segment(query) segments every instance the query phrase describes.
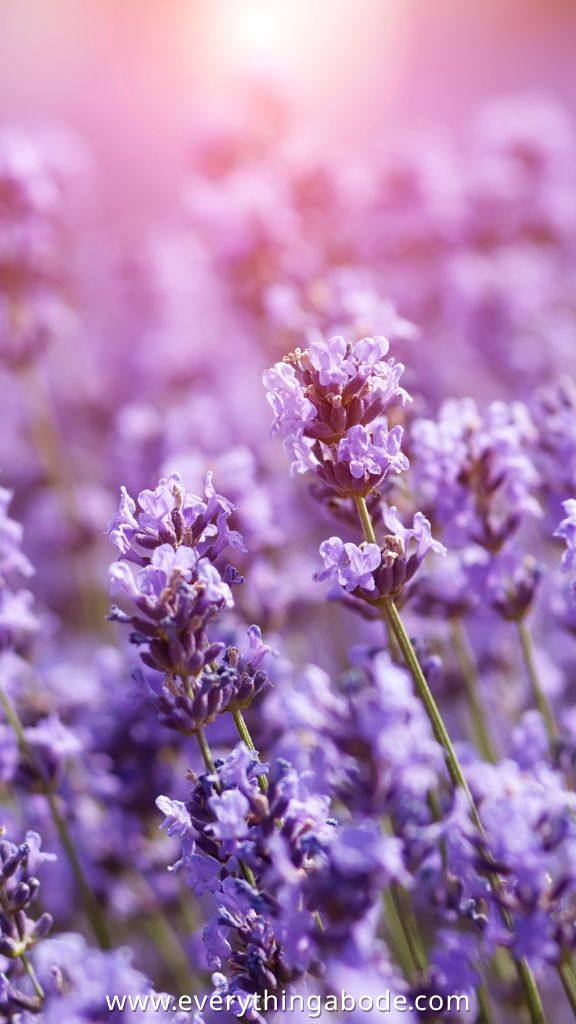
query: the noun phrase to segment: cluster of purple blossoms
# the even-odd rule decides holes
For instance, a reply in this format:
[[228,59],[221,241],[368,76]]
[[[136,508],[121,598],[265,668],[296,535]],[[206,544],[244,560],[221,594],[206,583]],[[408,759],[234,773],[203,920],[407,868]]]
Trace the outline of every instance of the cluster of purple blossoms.
[[384,414],[394,400],[404,403],[410,398],[399,382],[404,370],[403,365],[387,358],[389,343],[384,337],[366,338],[354,343],[347,342],[342,336],[325,341],[315,341],[304,351],[297,350],[265,372],[263,380],[274,415],[273,430],[281,436],[292,461],[292,470],[298,472],[313,471],[326,486],[341,496],[365,495],[383,482],[388,473],[398,473],[408,468],[408,463],[401,450],[403,431],[399,425],[389,429]]
[[411,448],[414,485],[432,521],[450,534],[451,545],[461,553],[462,568],[478,598],[510,621],[523,619],[532,606],[541,576],[541,567],[524,545],[523,536],[542,515],[540,499],[541,477],[536,467],[532,450],[538,433],[527,406],[518,401],[508,406],[501,402],[494,402],[482,413],[472,399],[459,401],[451,400],[442,405],[437,420],[416,419],[411,428]]
[[395,506],[383,509],[383,521],[388,531],[380,544],[364,542],[360,545],[345,543],[338,537],[333,537],[323,542],[320,547],[320,554],[323,560],[323,568],[314,575],[317,580],[332,580],[346,591],[369,601],[377,601],[390,596],[397,596],[413,577],[429,552],[442,555],[447,554],[444,545],[432,538],[430,524],[421,512],[415,513],[413,526],[409,529],[403,526]]
[[0,844],[0,956],[6,959],[11,966],[0,984],[0,1007],[8,1019],[19,1011],[28,1010],[35,1012],[39,1009],[41,996],[37,989],[30,996],[19,988],[18,974],[26,976],[29,972],[28,954],[36,943],[47,935],[52,925],[51,914],[43,913],[36,921],[27,915],[30,907],[38,894],[40,883],[36,875],[43,861],[55,859],[49,855],[41,852],[41,839],[37,833],[28,831],[25,842],[17,845],[3,838],[3,829]]
[[381,489],[388,475],[406,472],[410,466],[402,449],[403,427],[398,424],[390,429],[386,415],[393,402],[405,403],[411,398],[399,383],[405,367],[387,356],[390,344],[384,337],[366,338],[354,344],[336,336],[328,341],[316,341],[304,352],[298,350],[264,373],[263,381],[274,416],[273,431],[281,434],[286,448],[295,458],[292,469],[313,471],[329,494],[363,503],[369,498],[370,510],[380,510],[388,532],[379,546],[374,534],[358,545],[335,536],[323,542],[319,548],[324,567],[314,576],[316,580],[332,579],[346,592],[373,601],[397,595],[412,578],[428,552],[445,553],[443,545],[432,539],[430,524],[421,512],[416,512],[412,529],[404,527],[395,507],[379,505]]
[[66,231],[64,194],[67,190],[69,201],[71,188],[84,160],[77,143],[70,137],[57,133],[35,141],[17,131],[1,131],[0,136],[0,230],[3,238],[0,247],[0,276],[3,286],[0,302],[0,360],[17,371],[35,361],[58,334],[68,329],[72,314],[66,296],[67,281],[63,254],[63,243]]
[[243,656],[236,647],[209,638],[208,628],[234,604],[230,584],[243,582],[239,573],[229,564],[220,572],[216,564],[227,547],[245,550],[241,535],[227,524],[235,506],[215,492],[209,475],[206,486],[206,501],[185,491],[179,474],[160,481],[155,491],[143,490],[138,497],[138,506],[123,489],[119,511],[109,525],[107,532],[123,556],[109,568],[112,593],[135,607],[133,614],[113,608],[111,618],[131,627],[130,641],[138,647],[145,668],[137,668],[135,677],[155,703],[162,724],[188,734],[215,720],[221,712],[245,709],[269,681],[260,664],[270,648],[262,642],[259,627],[249,627],[249,651]]
[[453,543],[461,545],[472,542],[496,553],[516,533],[523,517],[538,516],[541,512],[537,497],[539,478],[527,449],[535,438],[535,429],[526,407],[520,401],[510,405],[494,403],[482,414],[472,399],[460,401],[450,400],[443,404],[437,420],[419,419],[412,424],[410,438],[415,486],[425,508],[437,523],[450,525]]

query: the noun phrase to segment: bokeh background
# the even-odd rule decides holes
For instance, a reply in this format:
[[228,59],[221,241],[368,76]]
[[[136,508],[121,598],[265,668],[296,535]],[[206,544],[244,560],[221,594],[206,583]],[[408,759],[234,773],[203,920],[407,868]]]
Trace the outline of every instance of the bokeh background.
[[[191,956],[201,962],[198,910],[181,880],[165,871],[177,849],[158,829],[157,795],[186,796],[185,770],[198,758],[179,737],[168,739],[149,708],[132,702],[129,674],[133,658],[107,620],[107,564],[114,555],[103,533],[124,483],[133,494],[177,468],[191,490],[201,493],[206,469],[213,469],[218,490],[239,504],[234,519],[247,541],[246,584],[237,600],[243,625],[256,621],[297,667],[312,659],[328,670],[346,668],[348,644],[373,633],[327,603],[312,579],[319,541],[335,529],[329,514],[288,471],[288,461],[270,435],[270,415],[261,384],[262,370],[285,353],[320,334],[388,335],[415,399],[410,416],[435,415],[445,399],[472,394],[482,407],[495,399],[524,402],[510,413],[514,434],[537,461],[553,457],[564,473],[546,493],[546,537],[560,520],[561,500],[576,492],[576,456],[568,438],[576,420],[576,82],[574,63],[576,4],[565,0],[0,0],[0,486],[14,490],[10,514],[24,524],[24,550],[36,569],[30,585],[38,618],[2,662],[28,729],[52,722],[34,741],[49,750],[86,873],[119,938],[133,944],[137,962],[160,985],[175,987]],[[516,722],[527,700],[515,646],[484,621],[483,652],[487,697],[504,750],[509,729],[498,700]],[[16,752],[1,724],[4,814],[17,832],[32,817],[52,850],[60,846],[42,799],[22,781],[22,809],[10,809]],[[62,855],[46,900],[60,928],[83,927],[74,880]],[[260,750],[283,749],[282,660],[277,689],[251,723]],[[463,717],[457,682],[448,673],[439,687],[457,734]],[[562,691],[561,672],[547,661],[552,693]],[[228,750],[234,737],[217,725],[213,742]],[[573,655],[562,649],[566,680],[573,677]]]

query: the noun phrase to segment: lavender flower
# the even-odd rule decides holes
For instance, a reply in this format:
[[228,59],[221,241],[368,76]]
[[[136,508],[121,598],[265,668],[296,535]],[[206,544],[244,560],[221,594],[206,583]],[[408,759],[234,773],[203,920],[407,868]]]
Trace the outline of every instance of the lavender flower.
[[367,494],[383,481],[388,471],[401,472],[407,468],[407,459],[401,452],[402,428],[398,426],[390,430],[383,416],[393,400],[406,401],[411,397],[399,384],[404,368],[402,364],[386,359],[389,345],[385,337],[366,338],[354,343],[346,342],[341,336],[325,341],[316,341],[304,352],[297,350],[264,374],[263,380],[274,415],[273,431],[281,434],[286,448],[293,458],[292,470],[302,472],[313,470],[328,486],[339,494]]
[[432,538],[430,523],[421,513],[416,513],[412,528],[404,527],[394,506],[384,509],[383,520],[391,532],[385,536],[381,546],[371,543],[364,543],[359,546],[352,543],[343,543],[339,537],[333,537],[321,544],[320,553],[324,562],[324,568],[316,573],[314,578],[319,581],[326,579],[334,580],[349,593],[373,602],[398,594],[411,580],[429,552],[443,555],[447,552],[442,544]]
[[498,551],[507,540],[515,534],[524,518],[540,515],[541,511],[536,495],[539,479],[528,451],[528,444],[534,440],[535,430],[526,407],[518,402],[509,407],[495,402],[481,415],[474,400],[448,401],[441,408],[438,421],[416,420],[411,432],[415,482],[425,509],[441,523],[450,524],[456,541],[463,544],[473,541],[492,551]]
[[352,543],[344,543],[339,537],[333,537],[320,544],[320,554],[323,558],[324,568],[316,573],[314,578],[319,581],[327,579],[334,580],[347,591],[351,592],[360,587],[368,591],[373,591],[376,585],[373,576],[374,571],[379,567],[383,555],[377,544],[363,544],[359,546]]
[[18,969],[28,964],[27,957],[33,946],[47,935],[52,925],[52,916],[45,912],[36,920],[28,916],[29,908],[37,896],[41,884],[35,874],[43,862],[56,859],[52,855],[41,852],[41,837],[36,833],[31,831],[26,834],[25,842],[17,845],[4,838],[0,838],[0,954],[10,962],[3,990],[0,987],[0,1006],[5,1013],[10,1016],[23,1010],[37,1012],[40,1006],[41,990],[35,982],[35,991],[30,995],[21,990]]
[[563,502],[563,509],[566,514],[553,535],[564,539],[566,547],[562,560],[562,571],[568,573],[574,573],[576,569],[576,499],[569,499]]
[[[113,563],[109,571],[112,591],[136,607],[132,615],[113,607],[111,618],[132,627],[131,642],[139,647],[141,659],[150,673],[138,668],[134,676],[156,706],[162,724],[189,735],[215,720],[220,713],[246,708],[269,681],[260,664],[271,648],[263,643],[257,626],[249,627],[250,653],[242,657],[237,649],[208,637],[208,628],[234,603],[228,580],[237,584],[243,578],[229,565],[222,576],[214,563],[227,545],[243,546],[240,536],[226,524],[233,507],[207,484],[208,503],[182,491],[181,478],[175,474],[152,491],[140,492],[139,509],[123,490],[119,512],[109,526],[109,532],[126,559]],[[134,572],[131,563],[144,566]],[[218,663],[225,651],[224,663]]]

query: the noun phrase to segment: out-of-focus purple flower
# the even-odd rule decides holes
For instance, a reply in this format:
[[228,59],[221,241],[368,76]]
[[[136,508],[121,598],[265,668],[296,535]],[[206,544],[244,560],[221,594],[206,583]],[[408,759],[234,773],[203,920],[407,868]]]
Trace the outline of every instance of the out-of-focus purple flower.
[[563,509],[566,514],[564,519],[560,523],[555,532],[554,536],[564,539],[566,547],[562,560],[562,570],[567,573],[576,573],[576,499],[569,499],[563,502]]
[[8,516],[8,508],[12,499],[12,491],[0,487],[0,652],[13,648],[17,650],[25,646],[29,640],[38,630],[40,625],[33,608],[34,602],[32,594],[27,590],[18,588],[16,582],[20,576],[28,577],[33,575],[33,567],[21,549],[23,534],[22,526]]
[[543,569],[533,556],[525,554],[513,544],[490,556],[486,551],[478,549],[474,558],[470,558],[465,568],[470,584],[479,599],[492,607],[505,619],[512,621],[518,621],[525,617],[532,606],[543,574]]
[[8,509],[13,497],[13,492],[0,486],[0,580],[5,579],[15,574],[27,577],[33,575],[33,568],[21,549],[23,534],[23,529],[21,524],[10,518],[8,514]]
[[[185,1024],[189,1019],[188,1014],[162,1008],[162,1002],[155,1008],[151,1001],[147,1008],[145,996],[153,995],[154,991],[146,977],[132,965],[132,953],[126,949],[106,951],[90,948],[82,936],[70,933],[49,940],[39,946],[35,958],[38,975],[46,994],[41,1017],[49,1024],[57,1024],[64,1020],[73,1024],[81,1024],[113,1014],[121,1024],[132,1020],[137,1024],[151,1024],[155,1020],[165,1024]],[[107,1010],[104,996],[125,995],[144,998],[144,1004],[132,1010],[127,1002],[123,1009]],[[170,1005],[170,999],[166,998],[164,1005]]]
[[473,541],[492,551],[498,550],[517,530],[524,518],[541,515],[541,509],[536,496],[540,480],[529,450],[536,433],[527,408],[520,401],[507,405],[497,401],[481,414],[472,398],[458,401],[449,400],[441,407],[438,420],[416,420],[411,429],[412,465],[420,503],[432,517],[450,528],[453,541],[458,547]]

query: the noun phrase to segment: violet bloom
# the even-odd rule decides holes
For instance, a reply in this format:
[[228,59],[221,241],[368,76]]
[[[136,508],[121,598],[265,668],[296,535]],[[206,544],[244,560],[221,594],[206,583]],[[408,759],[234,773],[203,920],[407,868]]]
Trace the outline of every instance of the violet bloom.
[[441,523],[450,527],[454,543],[461,547],[472,541],[496,552],[514,535],[525,518],[541,516],[541,509],[536,496],[540,481],[529,450],[537,434],[527,408],[520,401],[508,405],[495,401],[482,414],[472,399],[445,401],[436,420],[417,419],[411,428],[412,462],[416,488],[423,507]]
[[562,572],[576,574],[576,499],[569,499],[563,502],[563,509],[566,514],[565,518],[561,521],[556,530],[554,536],[564,539],[566,545],[566,549],[562,558]]
[[128,995],[138,998],[154,997],[154,990],[146,977],[132,965],[132,953],[126,948],[108,951],[91,948],[82,936],[74,933],[65,933],[44,942],[39,948],[35,958],[38,975],[45,992],[41,1020],[47,1024],[60,1024],[63,1020],[70,1024],[83,1024],[90,1021],[113,1019],[120,1024],[196,1024],[201,1022],[201,1018],[192,1018],[188,1013],[162,1008],[170,1006],[172,1000],[166,996],[155,1010],[152,1000],[146,1009],[142,1005],[132,1010],[128,1004],[122,1009],[108,1010],[104,997]]
[[543,572],[543,568],[533,556],[526,554],[513,544],[495,554],[491,555],[479,548],[465,566],[470,586],[480,601],[492,607],[507,621],[521,621],[532,607]]
[[[305,780],[285,761],[277,759],[270,767],[266,794],[258,787],[258,775],[264,770],[254,753],[240,743],[224,762],[217,763],[215,775],[202,775],[196,782],[186,805],[160,797],[158,804],[167,818],[163,827],[181,838],[181,858],[178,865],[188,872],[188,882],[194,890],[212,900],[213,915],[203,934],[209,965],[223,972],[223,981],[231,992],[258,992],[277,989],[299,978],[316,957],[319,933],[306,892],[308,875],[314,876],[332,839],[333,827],[328,823],[329,800],[309,793]],[[250,868],[255,884],[249,884],[241,875],[241,868]]]
[[331,579],[338,583],[345,591],[368,601],[376,602],[384,598],[395,596],[410,582],[429,552],[445,555],[447,550],[441,543],[433,538],[429,521],[419,511],[415,514],[412,528],[404,527],[394,506],[383,509],[384,522],[390,531],[384,538],[381,546],[364,542],[359,546],[352,543],[344,543],[339,537],[332,537],[320,545],[320,552],[325,566],[313,576],[317,580]]
[[265,373],[263,379],[269,402],[274,412],[273,432],[279,432],[292,459],[292,471],[303,472],[312,471],[333,491],[341,496],[366,495],[379,485],[390,470],[397,473],[407,469],[407,458],[401,453],[402,427],[396,426],[390,431],[384,413],[393,401],[406,402],[410,397],[400,384],[404,366],[387,357],[389,342],[383,337],[368,338],[352,343],[339,336],[325,341],[314,341],[308,350],[297,350]]
[[194,548],[199,557],[217,558],[225,548],[230,547],[245,550],[241,535],[228,527],[228,520],[236,507],[215,491],[210,472],[206,476],[205,500],[186,491],[182,479],[177,472],[166,479],[162,479],[154,490],[142,490],[136,503],[123,486],[119,510],[108,525],[107,532],[112,542],[120,552],[123,558],[144,566],[149,559],[149,553],[162,544]]
[[3,837],[5,829],[0,829],[0,901],[2,909],[0,916],[0,954],[8,960],[9,965],[4,976],[4,986],[0,990],[0,1007],[6,1014],[6,1020],[23,1010],[35,1013],[40,1009],[39,993],[28,994],[20,957],[26,956],[33,947],[48,934],[52,926],[52,917],[46,912],[36,919],[29,916],[31,906],[38,895],[40,884],[36,873],[43,863],[55,859],[54,855],[41,852],[41,837],[36,833],[29,830],[23,843],[17,845]]
[[0,652],[7,649],[20,650],[27,646],[29,639],[39,630],[39,622],[34,612],[34,600],[31,592],[18,586],[19,579],[33,575],[34,570],[21,548],[23,536],[22,525],[8,516],[8,510],[12,497],[12,491],[0,487]]
[[364,543],[360,545],[345,543],[338,537],[333,537],[320,544],[320,554],[324,563],[324,567],[313,575],[315,580],[322,581],[326,579],[334,580],[348,592],[361,588],[367,591],[374,591],[375,585],[373,574],[380,564],[382,556],[381,551],[377,544]]
[[227,645],[208,636],[208,627],[234,605],[228,581],[235,583],[243,581],[238,572],[228,565],[222,575],[215,563],[226,545],[239,546],[242,538],[227,526],[233,506],[213,490],[210,473],[207,479],[207,503],[183,490],[178,473],[160,481],[157,489],[140,492],[138,508],[124,490],[119,512],[109,526],[109,532],[124,557],[110,566],[111,591],[131,607],[130,614],[114,606],[110,618],[132,627],[130,641],[139,648],[141,659],[149,672],[138,669],[136,675],[157,710],[162,724],[189,735],[215,719],[221,712],[247,707],[269,680],[260,665],[270,648],[263,643],[257,626],[249,629],[250,653],[243,657],[235,647],[228,648],[223,665],[218,662]]

